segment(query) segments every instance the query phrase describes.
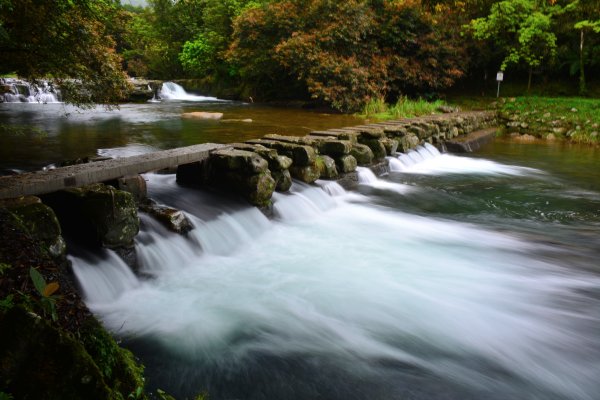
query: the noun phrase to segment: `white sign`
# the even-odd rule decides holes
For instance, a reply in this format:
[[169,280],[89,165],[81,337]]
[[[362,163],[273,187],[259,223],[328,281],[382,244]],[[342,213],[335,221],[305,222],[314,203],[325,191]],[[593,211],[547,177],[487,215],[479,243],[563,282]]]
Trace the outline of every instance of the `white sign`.
[[496,79],[498,82],[503,81],[503,72],[498,72],[496,78]]

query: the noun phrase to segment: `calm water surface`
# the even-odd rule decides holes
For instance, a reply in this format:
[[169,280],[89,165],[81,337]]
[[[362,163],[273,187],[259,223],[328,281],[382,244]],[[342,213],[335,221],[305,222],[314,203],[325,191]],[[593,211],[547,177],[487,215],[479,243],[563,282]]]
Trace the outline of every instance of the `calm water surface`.
[[[109,111],[100,107],[90,110],[82,110],[60,104],[14,103],[0,104],[0,124],[18,128],[17,132],[6,132],[0,136],[0,169],[36,170],[53,163],[98,155],[123,156],[208,142],[219,143],[229,143],[257,138],[270,133],[293,135],[305,135],[314,130],[355,125],[362,123],[361,119],[345,115],[324,113],[296,108],[292,109],[231,102],[194,102],[170,101],[159,103],[125,104],[118,110]],[[223,112],[223,120],[203,120],[182,118],[182,113],[204,111]],[[249,118],[252,122],[243,122]],[[37,128],[33,132],[30,127]]]

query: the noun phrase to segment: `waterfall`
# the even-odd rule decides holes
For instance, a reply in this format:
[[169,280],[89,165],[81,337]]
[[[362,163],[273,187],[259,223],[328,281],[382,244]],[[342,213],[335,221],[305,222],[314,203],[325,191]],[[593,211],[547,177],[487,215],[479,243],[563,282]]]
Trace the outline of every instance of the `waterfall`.
[[[217,101],[222,101],[214,97],[211,97],[195,95],[188,94],[183,87],[173,82],[164,82],[158,94],[161,100],[167,100],[189,101],[194,102]],[[154,98],[150,101],[155,101],[158,99]]]
[[506,165],[489,160],[473,158],[442,153],[434,146],[427,143],[405,153],[401,153],[396,157],[387,157],[391,172],[397,172],[430,175],[463,174],[517,175],[520,176],[533,173],[541,173],[541,171],[531,168],[518,166]]
[[24,80],[12,78],[0,78],[0,103],[4,102],[9,103],[60,103],[60,91],[47,81],[38,81],[33,84]]

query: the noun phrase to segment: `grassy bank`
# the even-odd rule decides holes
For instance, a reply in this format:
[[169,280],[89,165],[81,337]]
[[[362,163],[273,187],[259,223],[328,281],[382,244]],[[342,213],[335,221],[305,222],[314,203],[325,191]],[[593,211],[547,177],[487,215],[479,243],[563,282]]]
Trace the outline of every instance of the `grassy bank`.
[[586,143],[600,143],[600,99],[569,97],[560,98],[552,97],[537,97],[533,96],[512,98],[504,100],[499,103],[499,115],[504,121],[508,132],[517,132],[547,139],[568,139],[575,142]]
[[430,114],[439,113],[439,108],[446,105],[445,101],[439,100],[430,102],[422,99],[413,100],[402,96],[395,104],[388,104],[381,98],[372,100],[367,104],[359,115],[364,118],[379,120],[386,120],[417,117]]

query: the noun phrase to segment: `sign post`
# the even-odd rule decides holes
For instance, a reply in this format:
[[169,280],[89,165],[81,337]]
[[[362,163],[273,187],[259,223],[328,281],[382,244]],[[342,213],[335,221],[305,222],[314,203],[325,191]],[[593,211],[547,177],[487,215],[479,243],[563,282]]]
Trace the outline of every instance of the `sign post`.
[[503,80],[503,71],[499,71],[496,76],[496,79],[498,83],[497,92],[497,99],[499,96],[500,88],[500,84]]

